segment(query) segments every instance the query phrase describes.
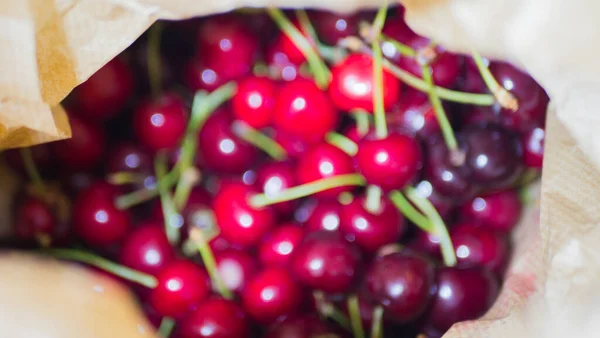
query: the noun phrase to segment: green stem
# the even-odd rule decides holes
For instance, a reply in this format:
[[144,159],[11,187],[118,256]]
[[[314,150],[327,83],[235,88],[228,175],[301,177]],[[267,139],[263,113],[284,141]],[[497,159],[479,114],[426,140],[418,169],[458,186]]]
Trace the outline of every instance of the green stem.
[[[117,197],[115,201],[116,208],[123,210],[128,209],[134,206],[145,202],[160,195],[157,189],[149,189],[145,188]],[[178,179],[178,173],[176,170],[172,170],[162,179],[163,183],[166,187],[170,189],[177,183]]]
[[364,338],[365,336],[361,316],[360,317],[359,300],[356,295],[352,295],[347,299],[347,304],[350,320],[351,325],[354,338]]
[[355,142],[343,135],[335,132],[331,132],[326,135],[326,141],[330,144],[340,149],[350,156],[355,156],[358,151],[358,146]]
[[365,208],[369,213],[374,214],[379,213],[381,206],[382,189],[378,186],[372,185],[368,185],[366,193]]
[[364,178],[359,174],[345,174],[321,179],[316,181],[286,189],[276,196],[272,197],[265,194],[259,194],[250,198],[250,203],[254,208],[259,208],[278,203],[297,199],[309,196],[319,192],[334,188],[348,186],[361,186],[365,184]]
[[157,179],[157,187],[159,192],[163,214],[164,215],[165,231],[170,243],[174,244],[178,243],[180,236],[180,229],[183,224],[183,220],[181,215],[178,212],[168,187],[164,181],[164,178],[167,173],[167,159],[165,153],[158,153],[156,156],[154,165]]
[[499,84],[491,72],[483,59],[479,53],[473,50],[472,56],[481,75],[486,85],[490,91],[495,97],[502,107],[516,111],[518,108],[518,101],[512,94]]
[[197,228],[192,228],[189,233],[191,240],[196,244],[205,266],[213,283],[222,297],[226,299],[233,299],[233,294],[226,286],[219,272],[212,250],[201,229]]
[[315,291],[313,294],[318,311],[323,317],[331,319],[343,328],[351,332],[351,327],[350,322],[343,312],[338,309],[332,304],[326,300],[323,292],[319,291]]
[[428,85],[428,95],[435,112],[437,120],[440,125],[442,132],[443,137],[447,146],[452,153],[458,151],[458,144],[451,125],[441,101],[438,96],[434,89],[435,87],[434,85],[430,67],[423,65],[422,70],[423,78]]
[[301,9],[296,9],[295,14],[301,27],[303,32],[308,35],[310,41],[316,44],[320,44],[319,43],[318,35],[311,22],[309,17],[305,10]]
[[389,193],[389,197],[393,204],[400,210],[402,214],[421,229],[426,232],[432,232],[434,231],[432,223],[416,209],[413,206],[400,191],[393,191]]
[[147,176],[139,173],[131,172],[117,172],[107,175],[107,181],[111,184],[115,185],[119,185],[138,184],[143,183]]
[[364,137],[369,131],[370,122],[369,119],[369,115],[370,115],[367,111],[360,109],[355,109],[350,112],[356,121],[358,133],[360,137]]
[[168,317],[163,317],[161,321],[160,325],[158,329],[158,333],[159,337],[165,338],[169,338],[175,326],[176,322],[172,318]]
[[387,13],[387,6],[384,4],[379,10],[377,14],[372,27],[373,31],[371,33],[373,37],[372,45],[373,53],[373,87],[374,117],[375,131],[377,138],[382,139],[386,137],[388,133],[384,107],[383,77],[382,54],[380,40],[380,33],[385,21]]
[[377,306],[373,311],[373,316],[371,330],[371,338],[383,338],[383,315],[384,311],[382,307],[381,306]]
[[129,268],[110,261],[106,259],[88,252],[81,251],[73,249],[51,249],[47,250],[43,250],[42,252],[58,259],[61,259],[80,262],[99,268],[123,279],[134,282],[149,288],[155,288],[158,282],[154,276],[135,270]]
[[24,166],[30,180],[35,190],[41,193],[46,191],[44,182],[32,156],[31,150],[29,147],[20,148],[20,151]]
[[274,8],[267,8],[267,12],[273,20],[287,37],[294,42],[294,43],[306,58],[315,77],[316,82],[319,87],[323,89],[327,88],[331,77],[331,74],[328,68],[315,49],[302,33],[294,26],[281,10]]
[[384,34],[381,34],[382,38],[384,42],[384,43],[388,43],[392,45],[401,55],[413,58],[417,56],[417,54],[416,50]]
[[287,158],[287,154],[284,148],[278,143],[268,136],[253,128],[244,122],[240,121],[234,121],[232,124],[232,132],[240,138],[266,153],[275,160],[280,161]]
[[412,187],[406,187],[405,193],[409,200],[421,210],[425,216],[429,219],[433,226],[433,233],[439,238],[441,251],[445,265],[451,267],[456,265],[456,260],[455,251],[446,226],[445,225],[443,220],[431,202],[427,199],[423,197]]
[[148,70],[148,74],[152,96],[157,97],[161,90],[161,57],[160,50],[162,30],[162,23],[156,22],[150,29],[148,37],[147,54]]

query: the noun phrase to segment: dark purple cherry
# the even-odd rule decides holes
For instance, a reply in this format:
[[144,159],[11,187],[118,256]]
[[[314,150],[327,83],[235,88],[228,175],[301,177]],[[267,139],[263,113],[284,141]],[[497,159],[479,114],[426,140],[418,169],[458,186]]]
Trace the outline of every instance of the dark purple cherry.
[[181,338],[242,338],[249,337],[249,325],[247,317],[242,308],[235,301],[218,298],[212,298],[203,302],[188,314],[180,323],[178,330],[180,334]]
[[269,327],[267,332],[265,338],[305,338],[328,337],[331,332],[325,324],[315,316],[307,315],[297,316],[289,317],[280,322],[276,323]]
[[125,172],[148,173],[153,171],[152,161],[151,156],[134,143],[122,143],[112,148],[112,151],[108,154],[107,165],[107,172],[112,173],[121,172]]
[[442,195],[436,190],[430,182],[426,180],[422,180],[415,185],[415,188],[418,194],[423,197],[428,199],[433,205],[442,218],[446,220],[452,216],[454,209],[455,211],[456,201],[452,199]]
[[531,168],[540,169],[542,168],[544,151],[545,135],[545,130],[540,127],[536,127],[522,134],[521,139],[523,146],[523,162],[526,167]]
[[[277,196],[284,190],[296,186],[296,180],[294,168],[291,162],[267,162],[258,169],[256,173],[256,185],[267,195],[273,197]],[[292,201],[274,204],[272,207],[281,215],[290,215],[294,210],[295,203]]]
[[488,90],[486,85],[476,64],[472,57],[464,57],[463,75],[461,80],[460,87],[463,91],[473,93],[484,93]]
[[292,224],[286,224],[277,228],[270,233],[260,245],[258,252],[260,261],[262,265],[267,266],[285,268],[289,266],[293,254],[302,241],[305,235],[304,230],[296,225]]
[[489,229],[468,224],[458,224],[450,232],[452,242],[456,253],[457,261],[457,267],[481,267],[488,268],[499,276],[502,276],[507,266],[510,256],[510,248],[508,238],[506,234],[502,234]]
[[514,190],[505,190],[477,197],[462,205],[459,210],[461,218],[471,223],[477,224],[493,230],[508,233],[515,227],[521,216],[522,206],[518,193]]
[[14,227],[15,235],[19,238],[25,240],[33,240],[40,234],[51,235],[55,229],[57,224],[56,216],[50,206],[38,198],[32,197],[27,197],[24,201],[20,202],[17,207]]
[[323,231],[336,231],[339,229],[341,221],[341,217],[343,206],[336,200],[314,200],[314,205],[309,207],[309,213],[305,223],[305,226],[308,232]]
[[341,14],[328,11],[312,11],[309,15],[317,33],[320,41],[326,44],[335,46],[340,39],[358,34],[358,24],[361,17],[356,13],[347,13]]
[[440,127],[434,110],[427,95],[418,91],[409,89],[405,91],[397,104],[386,115],[389,126],[396,128],[411,135],[415,135],[421,139],[426,139],[440,133]]
[[175,257],[175,252],[168,240],[164,230],[162,223],[154,222],[148,222],[138,227],[128,234],[123,243],[120,254],[119,262],[124,265],[133,269],[156,276],[160,273],[163,268],[171,263]]
[[232,111],[235,118],[244,122],[254,128],[259,129],[271,125],[273,117],[276,93],[276,85],[274,81],[266,77],[251,76],[239,81],[236,94],[233,97],[231,103]]
[[[353,173],[354,169],[351,157],[337,147],[326,143],[322,143],[314,147],[299,159],[296,170],[296,176],[298,184],[304,184],[316,181],[324,178],[328,178],[341,175]],[[351,191],[353,187],[340,187],[317,192],[314,196],[320,198],[336,198],[340,193],[344,192]]]
[[64,167],[70,171],[85,171],[93,169],[103,160],[106,150],[106,135],[101,125],[81,119],[70,114],[69,121],[71,128],[72,138],[50,144],[57,159]]
[[258,268],[258,264],[255,258],[251,256],[246,252],[232,249],[228,249],[216,253],[215,256],[218,271],[227,289],[239,293],[243,292],[249,281],[257,272]]
[[[47,143],[43,143],[35,146],[28,147],[31,153],[31,155],[38,169],[42,173],[54,169],[55,159],[51,150],[51,144]],[[26,174],[25,168],[20,150],[18,149],[8,149],[3,152],[3,156],[7,164],[18,174]]]
[[205,90],[210,92],[216,89],[230,80],[223,74],[223,70],[216,67],[218,65],[209,66],[205,64],[203,60],[193,58],[186,63],[182,71],[182,81],[191,91]]
[[187,109],[182,101],[176,94],[162,94],[157,98],[150,101],[143,101],[137,108],[134,113],[133,120],[133,124],[136,136],[141,144],[152,152],[174,148],[181,140],[185,132],[188,116]]

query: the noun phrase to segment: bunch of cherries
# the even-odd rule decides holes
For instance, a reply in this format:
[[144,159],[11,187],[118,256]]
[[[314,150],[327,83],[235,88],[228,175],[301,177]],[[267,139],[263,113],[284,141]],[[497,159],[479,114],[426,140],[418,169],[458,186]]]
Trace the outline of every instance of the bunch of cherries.
[[4,153],[6,160],[16,172],[28,174],[29,183],[17,199],[12,247],[37,248],[54,257],[84,263],[128,283],[161,335],[181,338],[306,337],[439,337],[456,322],[482,317],[495,301],[511,254],[509,234],[519,221],[522,205],[518,190],[540,174],[543,153],[546,92],[530,77],[510,64],[454,54],[409,30],[401,7],[343,15],[320,11],[247,10],[174,23],[159,22],[125,52],[108,63],[64,100],[73,133],[72,139]]

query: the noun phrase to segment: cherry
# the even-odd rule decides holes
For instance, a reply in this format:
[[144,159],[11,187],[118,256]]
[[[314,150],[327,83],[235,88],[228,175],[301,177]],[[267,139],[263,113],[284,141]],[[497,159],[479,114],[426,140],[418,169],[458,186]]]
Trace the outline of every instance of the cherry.
[[148,222],[134,229],[125,239],[122,246],[119,259],[120,263],[133,269],[156,276],[167,266],[175,259],[175,253],[168,240],[164,231],[161,223],[153,222]]
[[428,322],[440,331],[445,332],[455,323],[480,317],[489,309],[497,297],[499,290],[499,286],[497,280],[489,271],[482,269],[464,269],[450,268],[446,267],[439,270],[437,276],[437,292],[433,298],[432,305],[427,315]]
[[172,317],[179,317],[186,313],[192,306],[198,304],[208,296],[210,292],[210,287],[208,274],[201,268],[190,261],[184,260],[179,260],[173,262],[164,268],[157,277],[158,283],[156,287],[151,290],[150,298],[150,302],[154,309],[162,315]]
[[269,208],[255,208],[249,205],[248,199],[259,191],[241,183],[233,183],[222,186],[213,201],[213,210],[222,235],[225,239],[231,243],[246,247],[252,246],[258,243],[265,234],[274,224],[275,220],[273,211]]
[[237,293],[241,293],[244,289],[250,280],[256,273],[258,269],[258,265],[255,259],[247,253],[243,251],[228,249],[216,253],[215,256],[218,270],[223,282],[228,289]]
[[74,89],[73,94],[74,102],[77,108],[75,112],[83,118],[99,120],[103,121],[111,118],[121,112],[133,94],[134,88],[134,77],[131,68],[120,58],[118,57],[111,60],[95,73],[87,80]]
[[126,172],[149,173],[153,171],[152,161],[150,155],[142,150],[138,145],[131,143],[121,143],[114,147],[112,151],[109,153],[107,161],[107,172],[111,173],[122,172]]
[[335,126],[337,122],[337,114],[326,94],[318,88],[312,80],[304,79],[299,78],[291,82],[284,83],[280,88],[279,94],[276,100],[274,116],[274,126],[281,132],[286,133],[303,141],[309,143],[315,143],[321,141],[327,132],[331,131]]
[[105,154],[106,148],[106,134],[100,125],[81,119],[70,114],[69,118],[72,134],[72,138],[56,142],[51,144],[53,152],[57,156],[58,161],[71,171],[83,171],[92,169],[101,162]]
[[74,229],[78,236],[90,245],[97,246],[104,246],[119,242],[125,237],[130,227],[130,217],[127,211],[117,209],[113,202],[119,192],[114,187],[104,182],[96,182],[81,192],[75,200],[72,213],[72,220]]
[[[338,109],[344,111],[349,111],[357,108],[372,112],[374,108],[373,95],[374,86],[373,81],[373,62],[372,57],[364,54],[351,54],[332,68],[332,77],[328,92],[331,100]],[[400,96],[400,82],[396,77],[387,71],[383,71],[383,85],[384,109],[389,110],[393,104],[397,102]]]
[[233,301],[219,298],[213,298],[205,301],[192,311],[181,321],[179,329],[182,338],[241,338],[248,337],[249,327],[247,316],[239,305]]
[[366,276],[366,285],[370,298],[383,306],[390,319],[400,323],[406,323],[419,317],[426,309],[431,299],[435,278],[435,265],[422,256],[408,252],[397,252],[379,258],[373,262]]
[[[333,177],[345,174],[349,174],[354,172],[354,168],[351,157],[337,147],[326,143],[322,143],[314,147],[298,160],[296,172],[296,177],[299,184],[305,184],[325,178]],[[319,198],[336,198],[340,193],[352,190],[352,187],[339,187],[320,191],[312,196]]]
[[462,218],[472,223],[484,226],[490,229],[506,233],[509,233],[516,225],[521,215],[522,207],[518,193],[514,190],[505,190],[477,197],[461,206],[459,210]]
[[437,259],[442,259],[440,245],[440,240],[438,236],[432,233],[427,232],[419,230],[409,245],[410,248],[419,252],[422,252]]
[[[406,23],[404,19],[397,18],[393,20],[386,20],[385,24],[381,32],[389,37],[402,42],[406,41],[410,41],[418,36]],[[385,57],[396,62],[400,59],[401,55],[399,51],[390,43],[382,42],[382,52]]]
[[253,164],[258,156],[258,149],[236,137],[231,130],[232,119],[230,113],[225,110],[218,110],[207,119],[198,136],[198,143],[201,166],[209,170],[221,173],[240,174]]
[[260,262],[265,266],[278,267],[283,268],[288,267],[292,256],[295,252],[296,248],[300,245],[304,237],[304,230],[301,228],[293,224],[287,224],[279,227],[273,231],[271,233],[260,245],[258,250]]
[[359,147],[356,159],[359,171],[365,178],[368,183],[378,186],[385,190],[401,189],[415,179],[421,167],[422,157],[420,145],[415,139],[401,134],[393,133],[382,139],[377,139],[373,137],[368,137],[359,143]]
[[158,98],[151,101],[145,101],[140,104],[134,112],[133,121],[134,129],[137,137],[142,145],[154,152],[173,148],[178,145],[185,132],[187,121],[187,109],[181,99],[174,94],[161,94]]
[[207,66],[203,61],[195,58],[193,58],[186,63],[182,70],[182,81],[191,91],[205,90],[210,92],[216,89],[230,80],[223,74],[224,70],[217,67],[218,65]]
[[421,139],[426,139],[440,133],[440,127],[435,112],[427,95],[415,90],[408,90],[403,93],[399,103],[393,106],[387,116],[387,120],[389,125],[410,134],[415,135]]
[[267,268],[258,274],[251,280],[243,293],[242,298],[243,305],[248,314],[256,320],[263,323],[269,323],[274,321],[280,317],[294,312],[299,308],[301,301],[301,289],[289,273],[285,270],[277,268]]
[[347,291],[352,287],[356,277],[359,273],[360,255],[358,251],[353,245],[342,238],[338,233],[322,231],[308,234],[300,245],[296,248],[296,252],[292,258],[292,270],[296,278],[305,285],[315,289],[330,293],[343,293]]
[[484,93],[487,91],[487,87],[475,62],[472,57],[464,57],[464,64],[462,80],[460,86],[461,90],[466,92],[477,93]]
[[258,129],[269,126],[272,122],[273,117],[276,93],[276,86],[274,81],[266,77],[261,77],[251,76],[239,81],[236,94],[232,97],[231,105],[233,114],[236,119],[243,121],[252,127]]
[[419,195],[429,200],[443,219],[447,219],[451,217],[455,207],[455,201],[440,194],[433,186],[430,182],[426,180],[422,180],[414,186],[416,190]]
[[[259,168],[256,173],[256,184],[263,192],[269,196],[274,197],[278,195],[286,189],[296,186],[296,179],[292,163],[288,162],[268,162]],[[271,206],[281,215],[290,215],[294,210],[295,203],[292,201],[275,204]]]
[[276,142],[284,148],[288,156],[292,158],[296,158],[302,155],[309,149],[309,145],[303,141],[299,138],[285,133],[276,131],[273,137]]
[[305,338],[328,337],[331,332],[324,323],[315,316],[307,315],[295,316],[289,317],[280,322],[273,324],[268,330],[265,338]]
[[[274,43],[275,47],[272,47],[283,53],[292,64],[299,66],[304,63],[306,59],[303,53],[291,39],[282,31],[275,39]],[[294,20],[293,24],[304,36],[314,48],[314,42],[303,31],[298,21]]]
[[405,229],[405,223],[404,219],[398,211],[387,198],[382,198],[378,210],[371,212],[367,210],[365,206],[366,198],[362,196],[353,200],[350,204],[343,206],[340,227],[341,232],[344,233],[347,239],[355,243],[364,250],[369,253],[375,253],[378,249],[387,244],[393,243],[400,239]]
[[454,227],[450,233],[452,242],[456,252],[457,262],[457,267],[483,267],[488,268],[499,276],[502,276],[509,260],[510,250],[508,239],[506,235],[482,227],[478,227],[470,224],[459,224]]
[[311,208],[308,218],[306,219],[305,226],[309,232],[322,231],[337,231],[340,226],[342,210],[343,206],[338,202],[334,200],[317,200]]
[[296,79],[299,75],[299,65],[295,64],[289,60],[288,56],[281,50],[281,46],[275,42],[267,47],[265,55],[267,64],[271,73],[273,73],[274,77],[280,80],[287,81],[292,81]]
[[14,227],[15,234],[18,238],[26,240],[31,240],[35,239],[37,235],[46,234],[52,234],[56,227],[57,221],[51,207],[39,199],[34,197],[27,197],[24,201],[19,204],[16,211],[16,217]]
[[526,132],[521,136],[521,140],[523,145],[523,164],[529,168],[541,169],[543,162],[544,147],[545,139],[545,130],[540,127],[536,127]]
[[356,13],[336,13],[328,11],[312,11],[309,15],[319,38],[324,43],[330,45],[336,45],[339,40],[349,36],[353,36],[358,34],[358,24],[361,17]]

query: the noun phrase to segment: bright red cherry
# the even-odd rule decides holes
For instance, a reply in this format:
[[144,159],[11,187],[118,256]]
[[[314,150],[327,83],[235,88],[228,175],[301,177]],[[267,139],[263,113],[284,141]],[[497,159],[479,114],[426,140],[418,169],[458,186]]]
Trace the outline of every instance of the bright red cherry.
[[[284,190],[296,186],[296,180],[294,168],[291,162],[268,162],[261,166],[256,173],[256,184],[266,194],[273,197],[277,196]],[[292,201],[274,204],[272,207],[281,215],[288,215],[294,212],[295,203]]]
[[356,247],[341,237],[338,233],[321,231],[308,234],[297,249],[292,260],[292,270],[296,278],[305,285],[315,289],[330,293],[343,293],[347,291],[352,287],[356,277],[359,273],[360,255]]
[[[281,32],[275,39],[274,43],[276,47],[274,47],[286,56],[290,62],[298,66],[304,63],[306,59],[304,55],[301,51],[296,45],[285,33]],[[299,23],[294,20],[293,23],[296,28],[304,35],[311,45],[314,45],[314,41],[311,40],[303,31]]]
[[107,172],[111,173],[122,172],[127,172],[148,173],[153,171],[151,156],[142,150],[138,145],[131,143],[123,143],[114,147],[108,155],[107,164]]
[[118,57],[111,60],[95,73],[86,81],[74,89],[73,94],[74,102],[77,108],[76,113],[82,117],[88,119],[101,120],[101,121],[109,119],[121,112],[133,94],[134,88],[134,79],[132,69],[120,58]]
[[130,217],[127,211],[117,209],[113,202],[118,193],[114,187],[104,182],[97,182],[81,192],[75,201],[72,213],[72,221],[75,232],[87,243],[94,246],[104,246],[116,243],[122,240],[126,235],[130,227]]
[[232,97],[231,105],[233,114],[236,119],[243,121],[252,127],[258,129],[269,126],[272,122],[273,117],[276,93],[276,86],[274,81],[266,77],[251,76],[239,81],[236,94]]
[[143,146],[153,152],[170,149],[178,145],[185,132],[188,115],[187,110],[182,100],[174,94],[163,94],[155,100],[142,102],[134,112],[133,123],[135,132],[138,139]]
[[165,267],[157,277],[158,283],[156,287],[151,290],[150,298],[150,302],[155,310],[164,316],[175,317],[179,317],[183,315],[193,306],[198,304],[208,296],[210,292],[209,278],[207,273],[201,268],[190,261],[184,260],[179,260],[172,263]]
[[529,168],[533,168],[540,169],[543,163],[544,147],[545,139],[545,130],[540,127],[536,127],[527,132],[521,136],[523,147],[523,164]]
[[305,153],[309,149],[309,145],[305,142],[299,138],[282,132],[275,131],[273,138],[276,142],[284,148],[289,158],[297,158]]
[[470,224],[461,224],[455,226],[450,233],[452,242],[455,249],[457,260],[457,267],[482,267],[487,268],[494,272],[499,276],[502,276],[507,266],[510,254],[510,248],[508,239],[506,234],[502,234],[486,228],[474,226]]
[[286,270],[277,268],[267,268],[261,272],[252,279],[243,293],[242,300],[244,308],[251,317],[260,322],[265,323],[269,323],[274,321],[279,317],[293,313],[298,309],[301,303],[301,289],[297,283]]
[[382,139],[368,138],[359,143],[359,148],[356,158],[360,173],[364,176],[368,183],[379,186],[385,190],[401,189],[415,179],[422,166],[422,157],[420,145],[415,139],[401,134],[393,133]]
[[336,231],[339,229],[341,221],[341,217],[343,206],[336,200],[316,200],[314,206],[311,206],[309,210],[309,214],[305,222],[305,226],[308,232],[323,231]]
[[379,258],[373,262],[366,276],[366,284],[368,292],[373,301],[383,305],[390,319],[400,323],[406,323],[419,317],[426,309],[430,302],[435,280],[435,265],[425,258],[416,254],[408,252],[397,252]]
[[106,151],[106,134],[99,124],[86,121],[71,114],[69,118],[72,134],[72,138],[56,142],[51,144],[54,153],[60,163],[71,171],[83,171],[90,170],[97,166],[103,159]]
[[292,256],[304,237],[304,230],[301,228],[293,224],[287,224],[277,228],[269,234],[265,240],[260,244],[258,252],[260,261],[264,266],[268,266],[284,268],[288,267]]
[[269,208],[254,208],[249,204],[249,200],[253,195],[258,194],[257,190],[241,183],[232,183],[222,187],[213,200],[213,210],[222,235],[225,239],[231,243],[246,247],[256,245],[265,234],[274,225],[275,219],[273,210]]
[[135,229],[125,238],[120,254],[119,262],[124,265],[136,270],[157,276],[164,267],[170,264],[175,257],[175,252],[168,240],[163,228],[162,223],[154,222],[149,222]]
[[37,235],[46,234],[52,234],[56,227],[57,221],[55,216],[50,206],[37,198],[33,197],[28,197],[17,206],[14,228],[15,233],[18,238],[26,240],[35,240]]
[[325,134],[334,128],[337,122],[338,116],[329,99],[325,93],[319,89],[312,80],[304,79],[297,79],[291,82],[285,83],[280,87],[279,95],[276,100],[274,118],[274,125],[278,131],[286,133],[303,141],[309,143],[315,143],[323,140]]
[[371,253],[375,253],[378,249],[387,244],[393,243],[400,239],[405,229],[405,223],[404,219],[396,208],[388,199],[384,198],[381,200],[378,211],[372,212],[368,211],[365,206],[365,196],[354,199],[350,204],[343,206],[340,229],[349,241],[354,242],[365,251]]
[[302,316],[297,316],[289,317],[280,322],[273,324],[268,330],[265,338],[305,338],[328,337],[334,338],[338,335],[329,335],[332,333],[323,322],[316,317],[308,315],[304,315]]
[[[337,147],[326,143],[323,143],[316,146],[299,159],[296,171],[297,180],[299,184],[305,184],[325,178],[335,177],[340,175],[349,174],[354,172],[354,168],[351,157]],[[340,193],[352,190],[352,187],[340,187],[322,191],[314,194],[315,197],[324,198],[336,198]]]
[[309,15],[319,38],[324,43],[330,45],[336,45],[338,40],[350,36],[358,35],[358,27],[360,16],[356,13],[345,13],[343,14],[326,11],[312,11]]
[[467,320],[475,319],[483,315],[491,307],[499,292],[499,286],[495,276],[485,269],[465,269],[449,268],[447,267],[439,269],[437,279],[437,290],[432,302],[432,305],[427,315],[427,321],[440,331],[444,332],[450,328],[454,323]]
[[182,320],[178,328],[181,338],[242,338],[249,337],[249,323],[246,315],[240,306],[235,301],[217,298],[212,298],[203,302],[192,311]]
[[250,280],[256,273],[258,269],[258,264],[254,257],[243,251],[228,249],[216,253],[215,256],[218,271],[227,289],[238,293],[242,292]]
[[520,218],[522,210],[522,205],[518,193],[514,190],[505,190],[477,197],[461,206],[459,210],[461,218],[475,224],[480,225],[493,230],[508,233],[515,227]]
[[432,136],[440,133],[440,127],[435,112],[427,95],[415,90],[408,90],[403,93],[399,103],[395,105],[387,115],[388,125],[399,129],[406,133],[417,136],[421,139],[425,139]]

